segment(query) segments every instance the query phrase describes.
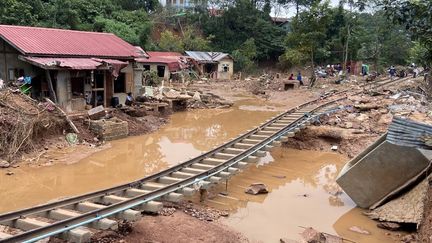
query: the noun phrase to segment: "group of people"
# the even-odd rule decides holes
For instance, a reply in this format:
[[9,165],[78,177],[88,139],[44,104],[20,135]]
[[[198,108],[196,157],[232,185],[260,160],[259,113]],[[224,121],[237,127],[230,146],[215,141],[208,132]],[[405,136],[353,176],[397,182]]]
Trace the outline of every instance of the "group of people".
[[[299,80],[300,85],[304,85],[302,78],[301,72],[298,72],[296,79],[298,82]],[[289,80],[296,80],[294,79],[294,75],[292,72],[289,78]]]

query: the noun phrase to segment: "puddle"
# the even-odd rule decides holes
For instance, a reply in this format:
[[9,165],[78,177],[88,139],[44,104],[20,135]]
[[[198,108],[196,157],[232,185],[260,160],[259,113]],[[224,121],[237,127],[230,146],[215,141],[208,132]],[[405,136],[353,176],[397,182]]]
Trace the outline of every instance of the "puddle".
[[[362,210],[357,208],[350,198],[339,190],[335,182],[338,172],[346,162],[346,158],[337,153],[295,150],[291,149],[276,148],[261,161],[261,165],[250,167],[228,181],[228,194],[224,195],[210,193],[209,198],[205,203],[210,206],[231,211],[230,216],[221,221],[226,224],[241,232],[253,242],[278,242],[282,237],[299,241],[299,233],[303,231],[302,227],[312,227],[323,232],[340,236],[358,243],[364,242],[373,243],[394,242],[391,237],[386,235],[387,231],[377,228],[375,222],[362,215]],[[243,193],[247,186],[260,181],[268,186],[270,193],[262,195],[251,195]],[[372,235],[363,235],[349,230],[353,225],[369,231]],[[220,185],[217,192],[225,191],[225,185]]]
[[275,115],[275,112],[261,112],[240,110],[238,106],[251,104],[256,105],[260,101],[250,100],[241,100],[231,109],[197,110],[172,114],[171,122],[158,131],[152,134],[128,138],[110,143],[110,148],[90,155],[80,160],[76,163],[64,164],[58,164],[36,168],[22,165],[20,168],[14,169],[15,175],[6,177],[5,170],[0,170],[0,213],[19,209],[65,197],[81,194],[106,188],[141,178],[147,175],[155,173],[179,162],[186,160],[225,142],[254,127]]

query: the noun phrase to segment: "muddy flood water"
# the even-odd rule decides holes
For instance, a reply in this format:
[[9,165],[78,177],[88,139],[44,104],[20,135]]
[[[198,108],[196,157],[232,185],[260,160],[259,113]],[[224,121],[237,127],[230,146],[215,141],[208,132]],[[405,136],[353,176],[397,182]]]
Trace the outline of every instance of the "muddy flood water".
[[[334,179],[347,159],[337,153],[301,151],[277,148],[260,160],[260,164],[249,168],[229,181],[227,193],[211,195],[205,203],[216,208],[231,210],[230,216],[222,221],[242,233],[254,242],[279,242],[280,238],[298,239],[298,233],[303,230],[298,226],[310,226],[327,233],[337,234],[355,242],[393,242],[385,231],[377,229],[374,222],[368,219],[345,194],[338,191]],[[0,173],[0,213],[24,208],[62,198],[89,192],[128,182],[159,171],[210,149],[227,141],[277,114],[275,107],[264,105],[262,101],[252,100],[240,100],[233,108],[217,110],[197,110],[173,114],[170,123],[153,134],[139,136],[111,142],[109,148],[90,155],[70,164],[61,163],[50,166],[36,167],[22,166],[14,170],[15,174],[10,176]],[[254,196],[245,194],[244,189],[253,182],[263,182],[270,188],[270,194]],[[370,231],[371,235],[364,235],[348,230],[352,225]],[[225,185],[220,185],[218,191],[225,191]]]
[[[326,233],[336,235],[355,242],[376,243],[394,242],[392,236],[387,235],[388,231],[377,228],[375,222],[362,215],[362,210],[355,208],[355,204],[346,194],[339,190],[335,181],[339,171],[348,159],[335,152],[322,152],[281,148],[275,148],[255,166],[251,166],[242,173],[235,176],[228,183],[227,191],[225,185],[220,185],[218,189],[209,194],[209,198],[204,204],[217,208],[231,211],[230,216],[222,221],[226,224],[241,232],[253,242],[278,242],[282,238],[301,240],[299,233],[305,230],[301,227],[311,227]],[[250,195],[244,192],[249,185],[258,181],[268,186],[270,194]],[[353,226],[368,231],[369,235],[362,234],[349,230]]]

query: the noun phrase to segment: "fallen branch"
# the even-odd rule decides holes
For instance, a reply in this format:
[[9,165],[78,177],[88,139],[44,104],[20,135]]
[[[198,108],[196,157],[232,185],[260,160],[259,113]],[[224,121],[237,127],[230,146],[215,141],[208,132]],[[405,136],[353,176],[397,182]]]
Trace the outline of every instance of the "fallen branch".
[[79,134],[80,133],[76,126],[75,125],[72,121],[63,110],[52,101],[48,98],[45,98],[46,101],[52,105],[57,109],[60,111],[60,112],[65,118],[68,123],[75,133]]

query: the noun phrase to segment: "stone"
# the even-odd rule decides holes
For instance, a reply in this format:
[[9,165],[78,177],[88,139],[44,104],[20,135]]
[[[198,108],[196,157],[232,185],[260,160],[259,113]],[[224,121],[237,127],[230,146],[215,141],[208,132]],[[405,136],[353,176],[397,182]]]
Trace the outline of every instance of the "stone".
[[[407,235],[403,237],[402,236],[401,242],[408,243],[414,243],[418,242],[418,239],[416,235],[414,234],[410,234],[408,235]],[[432,239],[432,236],[431,237]]]
[[377,224],[377,227],[380,228],[393,231],[399,230],[401,227],[401,225],[397,223],[389,222],[381,222]]
[[10,167],[10,163],[4,160],[0,160],[0,168],[9,168]]
[[299,243],[299,241],[289,239],[285,238],[281,238],[280,241],[280,243]]
[[355,118],[356,120],[361,122],[365,121],[369,119],[369,116],[365,114],[361,114]]
[[307,228],[300,234],[305,242],[310,243],[326,243],[326,238],[324,234],[310,227],[308,228]]
[[9,171],[5,174],[7,175],[11,176],[9,175],[14,175],[14,172]]
[[333,145],[331,148],[332,151],[337,151],[338,150],[338,146],[337,145]]
[[253,183],[245,190],[245,194],[246,193],[254,195],[260,194],[264,194],[268,193],[268,190],[266,185],[262,183]]
[[357,226],[353,226],[349,228],[350,231],[355,232],[361,234],[368,235],[372,234],[370,232]]
[[351,122],[345,122],[344,127],[348,129],[353,128],[353,123]]

